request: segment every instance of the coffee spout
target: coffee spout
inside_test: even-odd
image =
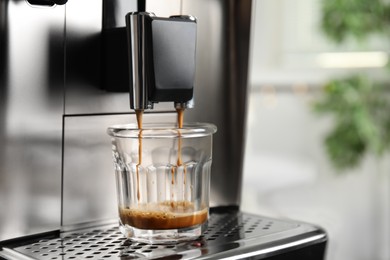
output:
[[[153,109],[153,104],[160,102],[173,102],[175,108],[189,108],[193,107],[193,95],[195,71],[196,29],[196,19],[191,16],[172,16],[168,18],[156,17],[153,13],[141,12],[134,12],[126,15],[126,22],[128,41],[129,68],[130,82],[130,105],[131,109],[140,110]]]

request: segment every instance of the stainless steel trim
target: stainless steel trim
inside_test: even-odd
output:
[[[126,26],[125,21],[125,17],[128,12],[133,11],[143,11],[138,9],[138,0],[103,0],[103,27],[104,29],[113,28],[125,27]]]
[[[64,180],[72,178],[71,171],[76,164],[85,166],[78,168],[82,175],[89,164],[82,157],[74,158],[68,153],[70,145],[77,148],[80,143],[69,143],[71,135],[77,135],[62,125],[64,116],[66,123],[73,121],[71,117],[79,115],[129,113],[128,93],[109,93],[99,88],[101,51],[99,38],[102,32],[102,0],[69,1],[66,5],[52,8],[32,8],[24,1],[8,0],[0,2],[0,19],[1,37],[0,56],[5,59],[0,60],[0,145],[0,203],[5,203],[4,209],[0,214],[0,240],[53,229],[61,225],[61,186]],[[211,206],[240,205],[241,173],[245,111],[247,51],[249,44],[247,29],[251,0],[237,0],[233,1],[217,0],[193,0],[181,2],[181,13],[190,13],[197,17],[198,25],[196,84],[195,92],[197,108],[186,112],[185,122],[209,122],[217,125],[219,130],[215,136],[211,185]],[[165,117],[156,109],[144,116],[146,120],[164,121]],[[99,211],[92,212],[79,221],[89,221],[91,216],[98,219],[106,216]],[[109,146],[100,145],[96,153],[103,153]],[[71,214],[76,205],[65,208],[67,216]],[[44,210],[31,210],[30,205],[38,205]],[[78,192],[84,195],[85,189],[80,183]],[[99,168],[99,174],[103,176],[105,168]],[[81,145],[86,154],[90,147]],[[24,24],[28,22],[29,30],[23,30]],[[169,108],[164,111],[174,111],[171,104]],[[107,156],[105,165],[111,161]],[[66,149],[62,158],[62,148]],[[79,200],[87,199],[81,195]],[[235,81],[227,80],[231,76]]]
[[[169,17],[172,18],[177,18],[189,20],[194,21],[196,21],[196,17],[195,17],[191,15],[173,15]]]
[[[129,72],[132,76],[132,82],[129,83],[132,84],[132,92],[130,96],[130,105],[131,109],[137,110],[152,109],[152,103],[148,101],[148,97],[147,74],[145,51],[145,18],[155,15],[153,13],[143,12],[132,12],[126,15],[127,34],[128,40],[130,44],[129,49],[129,60],[131,60],[132,67]]]
[[[155,23],[147,20],[149,18],[155,16],[153,13],[141,12],[130,12],[126,17],[127,36],[129,45],[128,50],[128,54],[130,63],[129,68],[129,74],[131,75],[130,90],[130,108],[136,110],[143,110],[153,108],[153,104],[162,101],[157,98],[152,98],[149,91],[153,92],[154,86],[154,79],[163,79],[161,82],[165,82],[163,88],[171,88],[172,86],[167,84],[174,84],[175,80],[170,80],[170,83],[166,83],[168,77],[178,80],[181,75],[172,66],[172,70],[176,73],[168,74],[169,76],[165,78],[162,76],[167,73],[167,67],[154,66],[167,59],[169,60],[175,60],[179,67],[187,69],[182,70],[186,75],[183,88],[187,88],[189,83],[188,77],[192,77],[192,83],[190,92],[192,98],[195,60],[195,50],[194,46],[196,39],[196,35],[194,39],[186,37],[192,42],[186,46],[190,47],[186,51],[180,50],[182,52],[175,52],[175,49],[164,46],[164,50],[156,48],[157,40],[151,46],[151,38],[157,37],[158,40],[163,34],[165,38],[169,38],[163,33],[156,35],[155,30],[149,28]],[[170,96],[166,101],[181,101],[174,104],[174,107],[191,108],[194,102],[188,101],[188,97],[183,96],[178,99],[178,97]],[[191,21],[196,24],[195,17],[188,15],[174,15],[168,19],[184,20]],[[174,43],[184,46],[181,41],[187,39],[183,39]],[[192,59],[185,56],[187,53],[191,56],[193,50]],[[182,55],[186,57],[185,61],[179,59]],[[160,24],[156,21],[156,27]],[[178,33],[177,29],[173,35]],[[147,48],[154,48],[152,51]],[[169,55],[165,55],[168,51]]]
[[[314,226],[304,223],[287,220],[280,220],[238,212],[227,212],[211,213],[209,221],[209,226],[205,233],[198,239],[194,241],[169,245],[154,245],[139,243],[133,243],[123,237],[116,225],[91,226],[87,228],[83,226],[69,232],[62,232],[58,238],[38,238],[23,245],[7,246],[7,250],[18,252],[33,259],[51,259],[55,258],[64,259],[80,258],[103,259],[143,258],[152,259],[156,258],[205,259],[241,259],[251,257],[261,259],[290,252],[295,250],[326,243],[327,239],[326,233]],[[320,259],[324,255],[315,255],[316,259]]]
[[[196,72],[194,94],[196,105],[194,109],[187,110],[185,114],[185,120],[189,122],[209,122],[214,124],[219,128],[213,139],[213,161],[211,179],[211,206],[240,205],[242,184],[246,118],[248,61],[249,55],[249,42],[251,22],[251,6],[253,1],[249,0],[189,0],[183,2],[182,12],[191,14],[197,17],[197,41]]]
[[[1,250],[0,253],[0,257],[2,257],[8,260],[34,260],[34,258],[32,258],[21,253],[16,251],[9,248],[3,248],[2,252]]]
[[[213,143],[213,161],[211,179],[211,205],[215,206],[232,205],[239,205],[240,201],[245,132],[247,77],[251,7],[252,0],[188,0],[181,3],[181,13],[189,13],[197,18],[197,46],[194,96],[197,108],[185,110],[185,122],[207,122],[215,124],[218,128],[218,132],[215,136]],[[89,64],[91,73],[96,79],[101,73],[94,61],[100,55],[91,48],[82,48],[77,45],[83,43],[87,47],[86,41],[101,32],[101,26],[98,21],[101,20],[100,8],[103,2],[94,0],[70,1],[67,4],[67,47],[67,56],[65,114],[120,113],[129,112],[129,93],[109,93],[95,87],[92,83],[81,77],[86,75],[76,64],[82,64],[81,57],[87,53],[87,57],[91,57]],[[155,12],[159,16],[169,16],[178,13],[179,3],[172,11],[172,3],[178,1],[170,1],[168,5],[158,0],[147,2],[147,12]],[[147,113],[174,112],[174,106],[166,102],[154,103],[154,109]],[[84,17],[79,15],[80,11],[88,12],[88,16]],[[157,122],[163,120],[156,117]]]
[[[327,239],[326,233],[321,233],[319,234],[314,234],[308,237],[294,241],[294,240],[289,241],[283,244],[280,244],[266,248],[251,251],[247,253],[238,253],[240,254],[235,253],[234,256],[230,256],[226,257],[227,251],[222,253],[213,255],[213,257],[221,259],[229,260],[238,259],[248,259],[252,257],[263,255],[268,255],[272,253],[278,252],[279,254],[286,250],[292,250],[297,249],[301,246],[307,246],[313,243],[318,243]],[[206,257],[202,259],[207,259]],[[231,252],[228,253],[231,255]]]
[[[61,211],[61,150],[64,83],[63,77],[64,65],[64,34],[65,6],[56,6],[48,8],[34,8],[25,1],[9,0],[2,1],[0,3],[0,209],[0,241],[30,234],[42,232],[48,229],[59,228]]]

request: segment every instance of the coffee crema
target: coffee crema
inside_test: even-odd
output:
[[[119,208],[119,213],[122,224],[126,224],[139,229],[146,229],[161,230],[185,228],[202,224],[208,219],[208,209],[205,207],[201,210],[194,212],[194,204],[187,201],[167,201],[159,203],[154,203],[140,204],[131,208]]]

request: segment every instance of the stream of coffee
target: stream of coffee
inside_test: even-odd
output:
[[[136,165],[136,169],[137,187],[137,198],[139,202],[140,200],[140,195],[139,176],[139,167],[141,166],[142,162],[142,132],[143,114],[143,110],[135,110],[137,121],[137,125],[139,130],[140,129],[138,137],[139,142],[138,143],[138,164]]]
[[[184,109],[182,108],[178,108],[176,109],[177,113],[177,119],[178,127],[179,129],[183,128],[184,113]],[[179,135],[178,144],[178,153],[177,166],[181,166],[182,165],[181,148],[182,140],[180,130],[178,130],[178,137]]]
[[[138,137],[139,142],[138,143],[138,163],[136,166],[137,190],[137,197],[138,201],[140,201],[140,197],[139,176],[139,169],[142,163],[142,136],[143,114],[143,110],[135,110],[136,117],[137,121],[137,125],[140,130]],[[176,169],[183,164],[182,161],[182,154],[181,150],[182,146],[182,140],[180,131],[178,129],[178,157],[177,162]],[[177,121],[178,127],[180,130],[183,126],[184,118],[184,108],[178,108],[176,109],[177,113]],[[172,185],[176,184],[175,183],[174,181],[175,173],[175,168],[172,168],[171,172],[172,174]],[[184,186],[186,182],[186,170],[184,167]]]
[[[182,158],[182,141],[181,134],[180,130],[178,130],[178,137],[179,135],[178,144],[178,155],[177,166],[181,166],[183,165]],[[183,128],[184,118],[184,108],[177,108],[176,111],[177,111],[177,115],[178,127],[180,129]],[[186,169],[185,165],[183,170],[184,178],[183,182],[184,188],[185,193],[186,191],[185,187],[186,183],[187,167]]]
[[[181,150],[182,146],[182,142],[181,133],[179,129],[178,132],[178,154],[177,163],[176,167],[172,169],[172,185],[174,185],[174,181],[175,168],[176,168],[177,170],[179,166],[182,166],[182,154]],[[184,109],[182,108],[178,108],[176,109],[177,113],[177,121],[178,127],[180,130],[183,126],[184,116]],[[184,173],[185,175],[185,171],[184,169]]]

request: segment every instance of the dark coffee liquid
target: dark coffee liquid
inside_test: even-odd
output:
[[[185,109],[180,108],[176,109],[177,112],[177,116],[178,128],[183,128],[184,114],[184,110]],[[178,140],[178,153],[177,166],[181,166],[182,164],[182,156],[181,158],[182,152],[181,154],[182,140],[180,130],[178,132],[179,139]]]
[[[178,108],[176,109],[177,113],[177,118],[178,128],[182,128],[183,127],[184,117],[184,108]]]
[[[207,220],[208,214],[207,208],[203,208],[202,210],[195,212],[193,203],[186,201],[164,201],[166,202],[156,203],[141,204],[130,209],[126,208],[120,208],[119,211],[122,224],[126,224],[139,229],[156,229],[158,230],[183,228],[202,224]]]
[[[176,168],[172,168],[171,172],[172,176],[172,185],[176,184],[175,183],[174,181],[175,169],[177,169],[177,167],[182,166],[182,151],[181,153],[182,142],[181,133],[179,129],[178,132],[178,155]],[[178,128],[182,128],[183,127],[184,115],[184,109],[182,108],[178,108],[176,109],[177,113],[177,120]],[[186,177],[186,169],[184,169],[184,174]],[[175,194],[172,194],[172,198],[173,196]],[[186,179],[185,177],[184,180]],[[184,183],[185,185],[185,180]]]
[[[137,197],[138,201],[140,201],[140,197],[139,178],[139,168],[142,163],[142,132],[143,114],[143,110],[135,110],[137,121],[137,125],[139,130],[140,129],[138,137],[138,154],[139,156],[138,163],[136,166],[136,170],[137,188]]]
[[[135,110],[137,122],[137,125],[139,129],[142,129],[143,121],[143,110]]]
[[[178,130],[178,154],[177,165],[178,167],[183,165],[182,158],[182,140],[180,130]],[[178,108],[176,109],[177,113],[177,116],[178,128],[183,128],[184,116],[184,108]],[[186,177],[187,169],[185,166],[183,170],[184,176],[183,184],[184,186],[184,190],[186,191],[185,187],[186,181]]]

